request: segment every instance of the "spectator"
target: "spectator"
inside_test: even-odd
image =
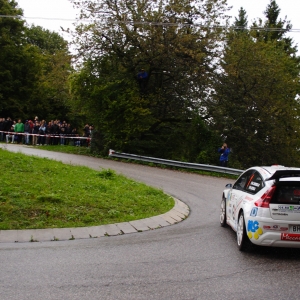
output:
[[[220,158],[220,165],[223,167],[227,167],[228,161],[228,157],[230,152],[230,148],[228,148],[226,143],[224,143],[221,148],[218,149],[218,152],[221,153]]]
[[[53,145],[58,145],[59,139],[57,136],[58,136],[60,131],[58,120],[55,120],[53,126],[53,136],[54,134],[53,141]]]
[[[16,139],[18,144],[23,142],[24,126],[24,125],[21,121],[21,119],[18,119],[18,123],[15,124],[14,129],[17,134],[15,138]]]
[[[45,145],[52,145],[52,141],[53,129],[53,121],[52,121],[48,122],[48,124],[46,130],[46,138]]]
[[[10,143],[9,142],[10,139],[11,143],[14,143],[14,139],[15,135],[13,134],[14,132],[14,128],[12,125],[11,128],[7,131],[10,132],[6,134],[6,143]]]
[[[32,134],[33,132],[32,141],[32,145],[35,145],[33,146],[37,145],[37,141],[39,132],[40,123],[37,121],[36,120],[33,126],[33,129]]]
[[[65,145],[65,127],[64,122],[60,127],[60,145]]]
[[[37,144],[38,145],[44,145],[45,143],[46,126],[46,124],[45,119],[44,121],[43,119],[40,125],[38,133],[39,133]]]
[[[25,144],[28,145],[30,144],[30,135],[29,135],[32,131],[30,123],[28,120],[26,120],[24,126],[25,140]]]
[[[89,126],[90,128],[89,124],[86,124],[84,128],[83,129],[83,137],[87,138],[83,140],[82,144],[86,146],[87,148],[88,146],[88,141],[87,141],[90,136],[90,130]]]
[[[9,116],[5,121],[4,119],[4,124],[3,128],[5,132],[9,132],[9,129],[10,131],[12,124],[13,126],[13,122]],[[6,133],[4,133],[3,137],[3,141],[5,139]]]
[[[65,135],[68,137],[70,137],[72,132],[72,129],[70,124],[68,124],[70,123],[66,124],[65,131]],[[70,144],[70,140],[72,139],[68,138],[65,140],[65,144],[68,145]]]
[[[74,138],[74,144],[75,146],[79,146],[79,147],[81,146],[81,142],[80,139],[76,138]],[[76,128],[73,128],[72,131],[72,136],[76,137],[80,136],[79,135]]]

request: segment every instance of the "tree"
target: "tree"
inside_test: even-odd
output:
[[[25,40],[33,55],[35,60],[35,64],[38,65],[37,78],[35,86],[26,102],[26,115],[37,115],[41,118],[56,119],[56,118],[65,119],[69,111],[69,92],[68,79],[72,72],[71,61],[71,56],[68,48],[68,44],[58,33],[47,30],[39,26],[26,27],[25,34]]]
[[[288,21],[286,15],[284,19],[279,18],[280,12],[281,11],[275,0],[270,0],[270,2],[267,6],[266,10],[264,12],[265,17],[266,15],[266,19],[264,22],[260,19],[252,24],[252,28],[251,32],[252,36],[253,36],[259,40],[262,40],[266,42],[271,41],[276,41],[279,46],[284,48],[287,53],[295,58],[296,58],[297,54],[297,46],[294,46],[292,38],[286,37],[286,33],[292,29],[292,25],[290,21]]]
[[[299,101],[297,97],[300,88],[298,78],[299,66],[293,58],[287,55],[285,49],[279,47],[276,41],[253,40],[249,35],[232,33],[234,37],[229,39],[222,65],[224,71],[219,76],[215,86],[214,100],[210,108],[214,119],[214,128],[219,131],[234,149],[234,153],[243,168],[255,165],[268,165],[272,164],[299,165],[300,163],[298,151],[299,147]]]
[[[243,31],[247,30],[248,23],[247,16],[247,12],[241,7],[239,11],[239,14],[237,19],[235,16],[234,29],[237,31]]]
[[[187,148],[193,148],[185,138],[192,124],[200,124],[192,121],[199,118],[200,113],[204,116],[202,100],[207,97],[211,79],[217,67],[217,61],[221,50],[220,43],[223,37],[222,32],[218,27],[227,9],[226,2],[213,0],[199,1],[176,0],[170,1],[142,1],[136,0],[114,1],[72,1],[81,8],[81,18],[92,20],[88,25],[79,25],[74,39],[78,49],[79,57],[83,64],[82,70],[73,77],[72,90],[79,107],[85,106],[90,118],[97,113],[95,123],[111,143],[118,143],[119,149],[161,156],[166,156],[173,152],[173,157],[184,156]],[[139,90],[135,74],[142,68],[146,69],[149,75],[144,91]],[[118,140],[111,137],[114,129],[118,134]],[[89,86],[91,78],[94,84]]]
[[[30,57],[25,46],[23,44],[24,21],[19,19],[23,14],[22,10],[17,7],[17,3],[14,1],[4,0],[0,0],[0,14],[3,16],[12,16],[10,17],[0,17],[0,45],[1,49],[0,54],[0,111],[3,116],[7,116],[13,112],[20,112],[21,108],[21,98],[24,96],[22,87],[27,86],[32,86],[34,80],[29,75],[31,71],[31,66],[28,61]]]
[[[20,20],[22,13],[22,9],[18,8],[17,2],[6,0],[0,0],[0,14],[8,17],[0,17],[0,44],[1,48],[0,57],[0,112],[3,117],[9,116],[13,118],[30,118],[38,114],[41,118],[52,117],[60,117],[65,116],[68,111],[67,100],[69,94],[68,89],[68,80],[71,70],[71,57],[68,50],[68,44],[59,34],[45,30],[38,26],[26,27],[24,21]]]

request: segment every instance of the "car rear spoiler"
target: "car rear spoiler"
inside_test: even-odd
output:
[[[300,169],[292,169],[288,170],[278,170],[270,177],[265,180],[274,180],[278,181],[280,178],[287,177],[300,177]]]

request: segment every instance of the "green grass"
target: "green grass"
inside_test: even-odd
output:
[[[17,229],[27,229],[52,228],[91,226],[136,220],[164,213],[170,210],[174,205],[174,200],[160,190],[152,188],[119,175],[110,169],[96,171],[85,167],[73,166],[47,159],[15,153],[0,149],[0,167],[2,171],[0,175],[0,230]]]

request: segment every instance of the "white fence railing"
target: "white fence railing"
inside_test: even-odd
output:
[[[240,175],[243,171],[244,170],[235,169],[224,167],[209,165],[193,163],[183,162],[171,160],[149,157],[137,155],[124,153],[120,153],[113,150],[109,150],[109,156],[112,157],[135,160],[154,163],[159,164],[166,165],[183,168],[187,168],[191,169],[208,171],[221,173],[235,175]]]

